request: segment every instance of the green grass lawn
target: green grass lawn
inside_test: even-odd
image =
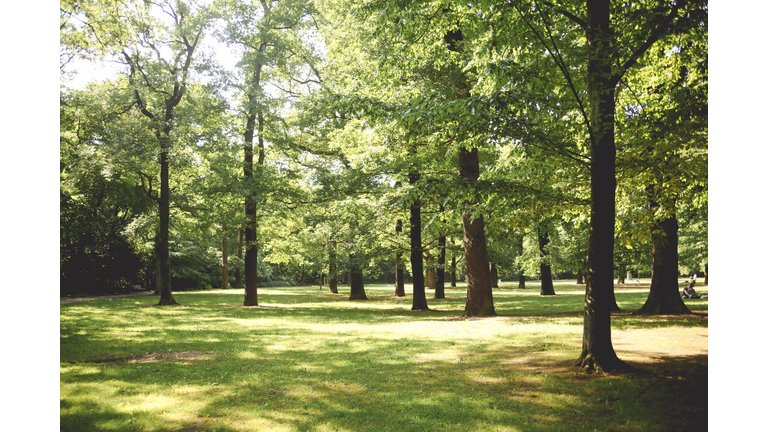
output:
[[[616,300],[623,311],[613,317],[614,349],[636,370],[614,375],[583,374],[571,366],[580,353],[584,288],[571,281],[556,281],[557,296],[540,297],[538,284],[530,281],[524,291],[510,282],[493,291],[498,318],[462,319],[466,287],[446,290],[446,300],[427,299],[432,311],[412,312],[409,286],[406,299],[393,298],[393,286],[366,285],[367,301],[348,301],[348,286],[340,286],[340,294],[330,294],[318,287],[276,288],[259,289],[259,307],[242,308],[243,290],[227,290],[173,294],[180,306],[156,307],[157,297],[110,298],[65,305],[60,307],[60,422],[62,431],[527,431],[695,431],[707,429],[707,299],[685,301],[696,314],[682,317],[634,316],[628,313],[641,307],[648,292],[647,282],[616,289]],[[707,294],[706,285],[696,292]]]

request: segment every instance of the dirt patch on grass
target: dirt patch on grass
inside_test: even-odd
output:
[[[170,351],[165,352],[158,352],[148,353],[141,355],[121,356],[115,355],[111,355],[99,357],[85,361],[84,363],[149,363],[173,361],[188,361],[207,360],[219,354],[215,351],[182,351],[178,352]]]

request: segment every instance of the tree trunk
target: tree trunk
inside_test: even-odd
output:
[[[577,284],[585,284],[583,271],[580,268],[577,273]]]
[[[405,297],[404,282],[404,271],[402,257],[402,253],[398,251],[396,255],[396,270],[395,297]],[[396,233],[398,233],[398,238],[400,233],[402,233],[402,222],[399,218],[396,223]]]
[[[678,285],[678,223],[675,215],[656,224],[652,233],[652,250],[653,260],[650,292],[645,303],[637,313],[642,314],[666,315],[677,314],[691,314],[681,297]],[[652,203],[651,208],[658,207]]]
[[[160,222],[159,242],[160,248],[159,254],[162,279],[162,286],[158,305],[174,305],[178,304],[174,299],[172,295],[170,262],[169,251],[169,233],[170,211],[169,163],[168,156],[170,149],[170,127],[166,126],[164,134],[160,137],[161,147],[160,159],[161,171],[161,189],[159,206]]]
[[[413,282],[413,299],[412,310],[424,310],[428,309],[424,284],[423,253],[423,248],[421,242],[421,204],[419,199],[416,199],[410,207],[410,242],[411,256],[410,254]],[[411,172],[409,175],[409,183],[414,184],[419,180],[420,176],[418,172]]]
[[[708,263],[705,263],[705,275],[704,284],[707,285],[708,285]]]
[[[238,243],[237,256],[239,259],[239,261],[243,259],[243,241],[244,233],[242,228],[238,228]],[[240,288],[244,287],[243,282],[241,267],[242,266],[238,265],[235,270],[235,277],[236,279],[235,284],[235,288]]]
[[[336,241],[332,239],[330,242],[329,253],[329,292],[336,294],[338,293],[338,283],[337,264]]]
[[[625,281],[624,276],[622,272],[622,267],[623,266],[619,265],[617,267],[617,284],[625,284]]]
[[[349,300],[367,300],[367,297],[365,293],[363,281],[363,275],[359,261],[355,258],[354,253],[349,253],[350,261],[350,288],[351,288]]]
[[[542,233],[542,228],[540,224],[538,232],[538,240],[540,256],[540,265],[541,287],[540,295],[555,295],[550,264],[548,264],[547,255],[544,248],[549,244],[550,240],[548,236],[548,233],[545,229]]]
[[[451,275],[451,281],[450,286],[452,287],[456,287],[456,258],[455,254],[452,253]]]
[[[222,239],[222,262],[221,266],[222,270],[222,274],[221,288],[225,289],[229,288],[228,277],[228,256],[226,234],[226,230]]]
[[[426,252],[427,258],[426,256],[427,266],[427,275],[426,279],[427,283],[427,289],[434,290],[436,286],[436,272],[434,266],[434,262],[435,258],[430,252]]]
[[[435,294],[436,299],[445,299],[445,270],[446,248],[446,235],[441,235],[438,240],[439,253],[438,258],[438,265],[436,271]],[[441,204],[440,211],[442,212],[445,210]],[[442,223],[446,223],[444,219]]]
[[[491,286],[493,288],[497,288],[499,287],[498,282],[498,271],[495,263],[492,263],[491,266],[490,270]]]
[[[154,295],[160,295],[162,288],[162,272],[160,263],[159,252],[159,239],[160,238],[156,239],[154,263],[155,265],[155,284]]]
[[[467,267],[467,299],[463,316],[467,317],[478,316],[496,316],[493,301],[490,276],[490,266],[488,258],[486,241],[484,230],[483,216],[479,214],[472,221],[472,214],[465,213],[462,217],[464,233],[464,245]],[[475,182],[479,177],[479,165],[477,148],[470,150],[462,148],[459,155],[460,171],[460,177]]]
[[[587,0],[586,36],[589,56],[587,70],[588,94],[590,110],[591,180],[591,211],[588,256],[588,270],[586,276],[585,307],[582,352],[575,364],[587,370],[600,370],[611,371],[624,365],[613,349],[611,338],[611,309],[615,302],[613,291],[613,255],[615,228],[615,191],[616,187],[615,168],[616,151],[614,134],[615,88],[612,84],[612,56],[609,0]]]
[[[518,278],[518,289],[525,289],[525,276],[523,267],[522,262],[522,258],[524,243],[524,237],[522,234],[518,236],[518,273],[519,271]]]
[[[520,270],[520,273],[518,279],[518,289],[525,289],[525,276],[523,270]]]

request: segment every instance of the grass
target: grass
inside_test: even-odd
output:
[[[432,311],[410,312],[412,298],[396,299],[391,286],[366,286],[369,301],[346,301],[348,294],[329,294],[317,287],[259,289],[259,307],[242,308],[242,289],[173,294],[181,306],[156,307],[157,297],[113,298],[63,305],[60,310],[60,422],[62,431],[390,431],[662,431],[707,430],[707,300],[687,300],[694,316],[634,316],[625,311],[613,317],[613,348],[636,370],[615,375],[583,374],[570,366],[580,353],[584,289],[570,281],[557,281],[555,297],[540,297],[538,284],[529,282],[526,291],[504,283],[493,295],[498,317],[462,320],[465,288],[446,289],[447,300],[427,299]],[[648,292],[647,284],[616,288],[617,303],[626,311],[640,309]],[[696,292],[707,294],[706,286]]]

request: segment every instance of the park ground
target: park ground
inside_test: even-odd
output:
[[[493,292],[497,318],[462,319],[466,286],[447,289],[445,300],[428,299],[430,311],[412,312],[409,286],[405,298],[393,298],[394,288],[388,285],[366,285],[367,301],[347,301],[348,286],[341,286],[338,294],[329,294],[321,286],[259,289],[259,307],[242,307],[243,290],[226,290],[173,293],[180,306],[158,307],[156,296],[113,297],[63,304],[60,308],[60,422],[62,431],[367,431],[706,431],[708,424],[708,299],[685,300],[693,314],[680,316],[637,316],[631,312],[640,308],[648,294],[648,279],[616,286],[616,300],[622,310],[612,316],[612,341],[617,353],[632,369],[614,374],[583,373],[572,366],[581,351],[584,287],[571,280],[555,281],[556,296],[540,296],[537,282],[529,282],[525,291],[505,282]],[[708,287],[697,284],[699,294],[708,294]]]

